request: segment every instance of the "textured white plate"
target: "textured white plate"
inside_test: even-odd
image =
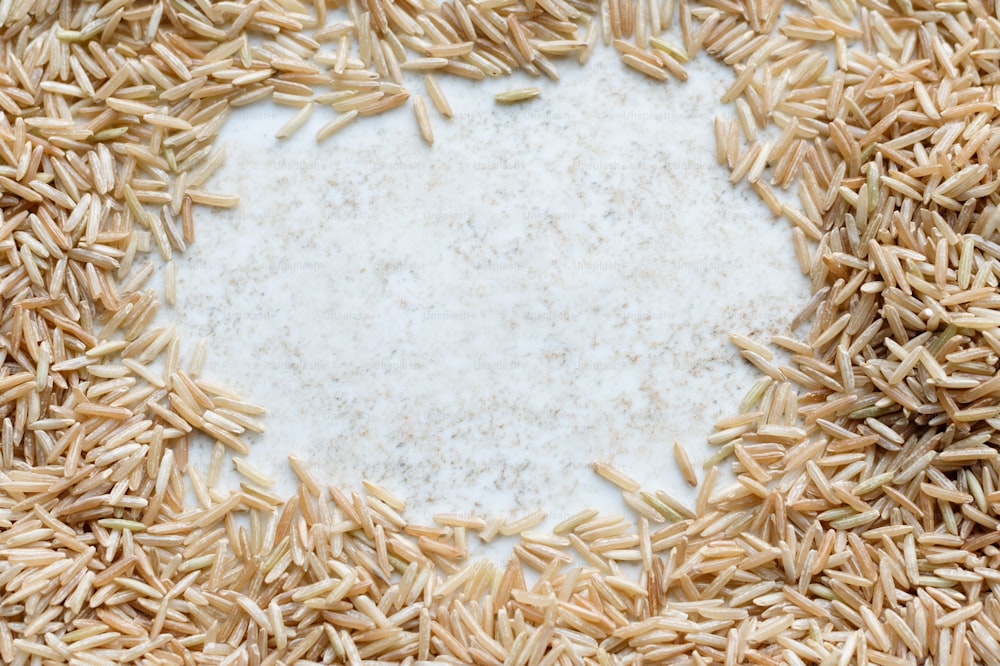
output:
[[[380,118],[362,119],[318,147],[313,134],[332,112],[323,108],[293,140],[278,143],[272,136],[293,110],[262,105],[237,111],[223,133],[229,160],[210,188],[242,197],[238,209],[199,215],[196,243],[178,266],[178,321],[185,336],[211,338],[207,373],[268,408],[268,434],[255,438],[251,462],[280,476],[282,493],[293,487],[283,457],[294,451],[326,482],[357,489],[363,477],[375,480],[407,499],[416,518],[447,511],[518,515],[543,506],[553,521],[588,506],[621,511],[621,498],[587,467],[594,460],[611,461],[646,485],[690,497],[675,468],[670,446],[679,439],[700,468],[712,422],[734,411],[756,375],[726,342],[727,331],[736,330],[763,338],[784,330],[808,294],[796,268],[786,222],[776,221],[747,188],[733,188],[716,162],[711,122],[731,73],[702,56],[690,66],[691,81],[656,84],[621,66],[612,50],[600,47],[588,66],[561,65],[561,82],[520,78],[470,82],[441,78],[456,115],[448,122],[431,110],[437,141],[431,149],[421,141],[410,106]],[[494,105],[493,93],[525,85],[541,85],[542,97],[514,108]],[[410,89],[424,92],[416,77]]]

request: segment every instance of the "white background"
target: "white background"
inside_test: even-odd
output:
[[[562,80],[499,79],[476,83],[441,77],[456,116],[446,121],[428,103],[437,140],[432,148],[421,142],[410,105],[378,118],[363,118],[319,146],[314,131],[333,116],[324,108],[291,140],[279,143],[272,135],[295,110],[264,104],[236,111],[222,134],[229,159],[209,187],[242,197],[235,211],[198,211],[196,243],[178,263],[178,306],[172,314],[186,339],[211,339],[206,374],[268,408],[267,434],[254,438],[250,462],[279,476],[283,494],[293,487],[283,459],[295,451],[322,481],[357,490],[363,477],[375,480],[409,501],[411,517],[427,520],[436,511],[519,515],[543,506],[553,522],[584,507],[623,510],[616,492],[587,467],[594,460],[610,461],[650,488],[690,497],[675,468],[670,447],[681,440],[698,466],[712,452],[704,442],[715,420],[732,414],[756,375],[725,339],[733,329],[763,340],[783,331],[809,295],[794,260],[787,223],[774,218],[747,188],[729,186],[725,169],[716,165],[712,120],[731,74],[703,54],[689,66],[690,81],[655,84],[621,65],[612,49],[599,46],[589,65],[561,64]],[[522,85],[540,85],[542,97],[517,107],[496,106],[492,94]],[[420,78],[413,76],[410,88],[423,94]]]

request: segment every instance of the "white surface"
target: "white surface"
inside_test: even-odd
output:
[[[178,267],[178,320],[186,337],[211,337],[207,375],[234,386],[269,410],[267,435],[255,438],[251,462],[282,475],[285,491],[291,484],[282,459],[290,451],[309,461],[319,479],[353,489],[370,477],[407,499],[416,518],[442,511],[520,514],[542,506],[554,520],[589,506],[618,511],[624,507],[616,493],[587,467],[594,460],[611,461],[651,489],[662,488],[687,496],[670,454],[673,440],[683,441],[697,464],[710,453],[704,442],[714,420],[733,413],[756,374],[739,359],[724,337],[733,329],[764,339],[785,328],[808,294],[795,266],[786,222],[776,221],[747,188],[733,189],[715,160],[711,121],[730,73],[702,56],[690,66],[691,81],[655,84],[622,67],[611,50],[600,47],[589,65],[561,64],[561,82],[537,81],[543,96],[519,107],[497,107],[492,94],[530,83],[526,77],[473,83],[442,77],[456,117],[448,122],[431,110],[437,141],[431,149],[422,143],[409,105],[382,118],[362,119],[318,147],[313,135],[331,112],[320,108],[308,126],[287,143],[271,137],[293,110],[263,106],[237,111],[223,133],[229,162],[211,183],[212,190],[240,194],[242,204],[232,212],[200,212],[196,243]],[[410,89],[424,92],[415,76]]]

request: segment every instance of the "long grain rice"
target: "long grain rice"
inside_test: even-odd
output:
[[[1000,646],[995,588],[998,488],[994,430],[999,423],[997,300],[996,105],[990,90],[1000,40],[988,7],[974,2],[856,8],[846,0],[785,13],[781,2],[489,0],[471,4],[348,2],[336,24],[325,2],[147,5],[118,0],[99,6],[17,3],[0,5],[5,68],[0,75],[1,251],[9,264],[0,281],[5,325],[0,376],[0,510],[5,527],[0,539],[0,659],[6,663],[487,663],[905,663],[931,655],[942,664],[993,663]],[[293,455],[300,491],[287,501],[264,489],[272,480],[239,457],[232,462],[247,480],[233,493],[216,487],[227,450],[249,451],[243,431],[261,432],[261,409],[201,378],[206,346],[199,342],[187,374],[179,366],[180,340],[173,326],[152,326],[160,304],[147,286],[157,267],[140,256],[154,249],[164,261],[164,301],[177,303],[176,254],[194,240],[195,206],[236,207],[238,198],[202,189],[225,158],[215,139],[232,109],[266,99],[299,109],[276,134],[289,138],[321,103],[340,113],[316,132],[322,142],[359,117],[389,112],[408,101],[407,73],[423,71],[426,92],[441,115],[453,115],[436,76],[558,75],[552,56],[589,60],[599,32],[627,66],[659,81],[689,77],[683,66],[702,47],[736,75],[723,96],[736,118],[716,121],[716,159],[791,224],[794,253],[814,293],[790,328],[810,328],[772,340],[787,356],[736,334],[730,340],[765,377],[750,389],[736,416],[719,421],[694,509],[601,463],[594,469],[620,489],[636,520],[585,510],[541,534],[542,510],[512,521],[439,515],[436,527],[408,523],[402,500],[371,482],[352,495],[322,486]],[[484,539],[521,533],[507,567],[468,561],[467,529]],[[215,441],[207,474],[187,467],[188,435],[197,431]],[[675,461],[687,482],[698,479],[682,446],[674,446]],[[426,105],[414,96],[418,130],[432,142]],[[497,94],[499,104],[532,99],[538,87]],[[734,463],[735,484],[717,490],[726,459]],[[681,47],[662,34],[676,21]]]
[[[500,104],[513,104],[533,99],[541,94],[540,88],[536,87],[527,87],[499,93],[494,96],[495,101]]]

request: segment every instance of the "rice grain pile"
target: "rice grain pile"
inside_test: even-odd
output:
[[[0,361],[0,661],[7,664],[533,664],[1000,664],[1000,476],[996,428],[1000,423],[1000,250],[996,152],[1000,144],[1000,23],[994,3],[810,0],[785,8],[778,0],[426,0],[350,0],[336,11],[322,2],[66,2],[0,1]],[[293,456],[289,462],[302,482],[295,497],[278,497],[265,474],[245,462],[244,432],[262,430],[262,410],[201,375],[203,346],[185,363],[176,329],[156,326],[153,251],[165,262],[166,300],[173,301],[174,256],[194,241],[194,217],[199,206],[234,207],[237,198],[202,189],[225,155],[213,139],[234,108],[265,100],[299,109],[276,135],[289,137],[317,113],[329,115],[315,137],[322,142],[361,118],[411,104],[423,140],[433,142],[430,109],[404,82],[419,80],[438,116],[453,115],[436,77],[485,78],[518,70],[555,79],[557,58],[587,59],[599,38],[617,50],[624,65],[657,81],[687,78],[683,64],[703,50],[734,69],[734,83],[720,97],[733,105],[733,118],[716,120],[717,158],[790,222],[794,249],[815,293],[793,328],[806,332],[773,340],[789,360],[737,333],[731,339],[763,377],[709,439],[718,449],[701,479],[681,446],[673,454],[699,495],[691,508],[601,463],[594,470],[620,488],[634,516],[585,511],[542,533],[542,512],[508,523],[449,513],[424,526],[407,522],[402,500],[370,481],[358,493],[327,487]],[[518,536],[507,564],[468,560],[469,539]],[[209,470],[187,466],[187,446],[196,432],[215,442]],[[214,487],[227,459],[245,479],[237,492]],[[737,483],[717,489],[720,463],[732,461]],[[500,103],[527,100],[540,90],[532,86],[497,96]]]

